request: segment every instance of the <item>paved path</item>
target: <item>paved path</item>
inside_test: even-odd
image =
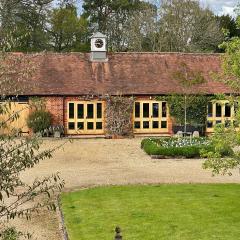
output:
[[[52,159],[44,161],[34,168],[25,172],[22,176],[25,181],[30,182],[36,177],[41,177],[58,171],[66,182],[66,191],[78,189],[82,187],[117,184],[145,184],[168,183],[240,183],[240,176],[239,172],[235,171],[232,177],[224,176],[212,177],[210,172],[202,169],[203,160],[153,160],[140,149],[140,145],[141,139],[128,139],[116,140],[94,139],[89,140],[81,139],[65,145],[64,149],[57,151]],[[26,223],[24,220],[19,225],[24,225],[26,229],[30,229],[36,233],[33,235],[42,240],[48,239],[55,240],[60,239],[56,215],[44,212],[39,216],[33,217],[33,222]],[[61,141],[45,141],[45,146],[57,146]]]

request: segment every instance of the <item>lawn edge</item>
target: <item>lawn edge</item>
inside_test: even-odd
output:
[[[65,222],[64,214],[61,206],[61,201],[60,197],[61,199],[60,195],[57,200],[57,209],[56,209],[58,217],[59,222],[59,226],[61,234],[61,236],[62,240],[68,240],[70,239],[69,236]]]
[[[191,185],[216,185],[214,186],[223,185],[240,185],[240,183],[234,183],[236,182],[230,183],[204,183],[198,182],[200,183],[194,182],[190,182],[188,183],[137,183],[131,184],[133,183],[125,184],[111,184],[95,185],[83,186],[78,188],[65,189],[62,193],[61,192],[60,199],[63,194],[78,192],[86,190],[96,189],[100,188],[117,187],[134,187],[145,186],[149,186],[172,185],[176,185],[174,186],[181,185],[186,185],[184,186]],[[61,204],[61,200],[58,201],[60,201],[59,204]]]

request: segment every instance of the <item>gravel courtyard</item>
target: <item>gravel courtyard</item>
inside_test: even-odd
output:
[[[116,140],[94,139],[78,139],[71,142],[66,143],[63,149],[56,151],[52,159],[43,161],[36,167],[23,173],[22,177],[26,182],[30,182],[35,178],[50,174],[56,172],[60,172],[61,177],[66,181],[65,191],[70,191],[81,188],[103,185],[139,184],[176,183],[240,183],[240,175],[238,171],[234,172],[233,176],[222,176],[212,177],[211,172],[202,169],[202,160],[153,160],[140,149],[140,145],[141,139],[122,139]],[[48,239],[55,240],[60,239],[58,222],[55,214],[43,213],[39,216],[35,216],[32,221],[27,223],[23,219],[20,224],[25,226],[25,228],[34,232],[37,239],[43,240]],[[63,140],[45,140],[44,145],[48,147],[60,145]]]
[[[141,139],[124,139],[116,140],[94,139],[78,139],[68,143],[63,148],[57,151],[52,159],[44,161],[34,168],[24,173],[23,178],[27,181],[31,180],[36,177],[40,177],[46,175],[56,172],[60,172],[61,176],[66,182],[66,190],[72,190],[84,187],[114,184],[143,184],[166,183],[240,183],[240,174],[236,171],[231,177],[227,176],[222,176],[212,177],[211,172],[202,169],[202,160],[191,159],[183,160],[153,160],[140,149],[140,145]],[[56,141],[45,141],[44,143],[47,147],[60,145],[62,141]]]

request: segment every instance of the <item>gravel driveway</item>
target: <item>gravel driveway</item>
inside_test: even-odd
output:
[[[143,184],[166,183],[240,183],[240,175],[238,171],[234,172],[233,176],[222,176],[212,177],[210,172],[202,169],[202,160],[153,160],[140,149],[140,145],[141,139],[126,139],[116,140],[94,139],[79,139],[72,142],[74,143],[67,143],[63,149],[57,151],[52,159],[43,162],[33,169],[25,172],[22,177],[25,181],[29,182],[36,178],[56,172],[60,172],[62,178],[64,178],[66,183],[66,191],[78,189],[84,187],[115,184]],[[43,213],[39,216],[35,216],[32,222],[27,223],[23,220],[19,223],[27,229],[35,232],[34,236],[42,240],[48,239],[55,240],[60,239],[57,220],[55,214]],[[56,146],[60,144],[62,140],[48,140],[43,143],[47,146]]]

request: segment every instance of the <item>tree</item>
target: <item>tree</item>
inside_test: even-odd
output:
[[[240,168],[240,153],[238,149],[240,142],[240,132],[239,128],[240,120],[240,109],[238,106],[240,101],[240,97],[233,94],[229,96],[225,96],[226,99],[228,99],[231,105],[234,105],[235,111],[235,122],[226,128],[225,125],[216,125],[215,132],[212,137],[212,141],[214,142],[216,147],[215,152],[204,152],[203,155],[204,157],[208,156],[208,160],[203,164],[204,168],[212,169],[213,174],[231,174],[232,169]],[[234,37],[229,40],[224,42],[221,46],[224,49],[225,53],[222,60],[223,73],[217,78],[222,82],[231,87],[234,93],[239,93],[240,89],[240,38],[238,37]],[[232,155],[227,158],[222,158],[221,153],[222,149],[226,148],[229,147],[234,150]],[[239,17],[238,19],[238,24],[240,24]]]
[[[201,8],[198,1],[190,0],[164,0],[160,7],[159,26],[160,28],[157,34],[159,39],[158,48],[159,51],[167,51],[171,52],[174,51],[179,52],[202,51],[215,51],[220,43],[223,41],[223,35],[219,26],[213,14],[210,10]]]
[[[0,0],[0,34],[1,48],[5,47],[7,51],[8,49],[6,43],[13,39],[15,42],[15,46],[10,50],[15,51],[19,51],[30,52],[40,51],[48,49],[48,35],[46,31],[47,25],[47,20],[51,4],[54,0]]]
[[[1,53],[0,58],[0,98],[1,102],[0,107],[0,229],[3,230],[2,221],[8,219],[12,219],[16,217],[25,217],[29,219],[32,213],[44,207],[48,207],[50,209],[55,209],[56,194],[64,187],[64,181],[60,179],[58,173],[48,177],[34,180],[31,184],[27,184],[20,179],[20,173],[26,170],[32,168],[41,161],[47,158],[50,158],[55,149],[40,150],[41,143],[37,138],[31,137],[24,139],[17,139],[10,134],[14,133],[14,129],[8,136],[1,133],[5,129],[6,125],[17,119],[19,114],[18,112],[12,113],[9,109],[9,102],[13,100],[7,96],[12,95],[16,98],[18,94],[22,94],[26,89],[20,86],[30,87],[26,84],[33,74],[37,66],[28,55],[20,54],[5,54]]]
[[[219,22],[220,26],[221,29],[226,30],[227,30],[229,34],[228,37],[230,38],[235,37],[239,37],[240,35],[240,31],[238,27],[237,28],[237,23],[236,19],[228,14],[227,15],[217,16],[216,15],[216,20]]]
[[[50,23],[50,27],[49,32],[51,36],[52,41],[54,50],[59,52],[64,51],[84,51],[89,50],[89,46],[87,38],[88,30],[88,21],[82,16],[78,17],[77,13],[77,9],[74,5],[68,4],[66,5],[60,6],[60,8],[54,9],[51,15],[49,23]]]
[[[193,52],[217,52],[219,44],[223,41],[224,37],[220,24],[215,19],[213,12],[208,9],[204,9],[199,11],[195,22],[193,26],[193,32],[191,40],[189,46],[190,51]]]
[[[207,112],[207,105],[209,98],[202,92],[198,92],[196,96],[196,88],[200,85],[206,82],[204,76],[199,72],[195,72],[190,69],[185,63],[181,63],[178,71],[173,74],[173,79],[180,81],[180,85],[181,89],[179,94],[174,94],[167,96],[163,97],[159,97],[159,100],[167,101],[170,112],[170,114],[173,118],[175,124],[179,125],[184,127],[182,131],[187,132],[187,126],[190,125],[196,127],[201,127],[203,133],[204,131],[203,126],[204,128],[206,124]]]
[[[132,30],[130,34],[129,28],[134,22],[134,16],[137,16],[139,14],[143,14],[147,7],[152,7],[153,5],[147,2],[142,1],[138,0],[104,0],[84,0],[83,7],[84,11],[84,15],[89,19],[90,23],[90,30],[94,31],[98,30],[104,33],[108,36],[108,46],[110,50],[115,51],[126,51],[130,48],[132,48],[130,35],[133,31]],[[139,32],[139,28],[135,30]]]
[[[158,41],[156,32],[158,31],[158,13],[157,15],[158,10],[156,6],[147,4],[140,10],[142,11],[134,11],[131,16],[129,16],[128,22],[126,25],[125,31],[123,32],[123,36],[125,40],[125,44],[127,45],[127,50],[130,51],[144,52],[149,51],[149,52],[156,51],[157,49],[157,43]]]

